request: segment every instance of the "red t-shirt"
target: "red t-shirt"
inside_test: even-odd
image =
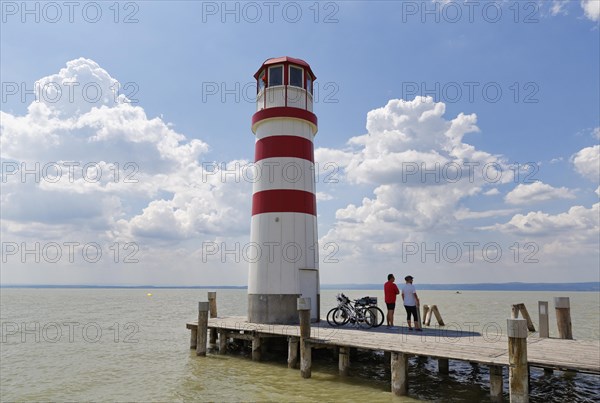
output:
[[[399,293],[399,290],[396,284],[390,280],[391,281],[387,281],[384,285],[384,297],[385,303],[395,303],[396,301],[396,297]]]

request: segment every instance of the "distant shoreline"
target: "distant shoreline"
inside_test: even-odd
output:
[[[600,291],[600,282],[558,283],[526,283],[512,282],[510,283],[488,283],[456,284],[418,284],[417,288],[423,290],[458,291],[581,291],[596,292]],[[121,289],[247,289],[247,286],[209,285],[188,286],[174,285],[163,286],[149,285],[64,285],[24,284],[0,284],[0,288],[25,288],[48,289]],[[382,288],[382,284],[321,284],[321,290],[372,290]]]

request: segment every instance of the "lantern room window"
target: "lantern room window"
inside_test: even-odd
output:
[[[289,74],[290,72],[289,81],[289,85],[292,86],[303,88],[303,70],[300,68],[292,66],[290,66]]]
[[[307,73],[306,86],[306,90],[311,94],[313,94],[313,85],[312,78],[309,73],[308,75]]]
[[[283,66],[276,66],[274,67],[270,67],[269,69],[268,80],[269,81],[268,86],[278,86],[283,85]]]
[[[265,72],[264,70],[260,73],[258,81],[258,91],[259,93],[264,89],[266,84],[266,79]]]

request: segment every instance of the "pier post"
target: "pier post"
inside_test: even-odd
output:
[[[210,318],[216,318],[217,316],[217,304],[216,297],[217,293],[215,292],[208,292],[208,298],[210,313]]]
[[[405,353],[399,352],[391,352],[391,385],[392,393],[399,396],[407,395],[408,391],[408,357]]]
[[[509,362],[509,390],[511,403],[527,403],[529,400],[529,390],[528,383],[529,375],[527,357],[527,334],[528,336],[527,321],[524,319],[507,319],[508,348]]]
[[[207,346],[207,330],[208,320],[209,302],[199,302],[198,315],[197,335],[196,350],[196,356],[206,356]]]
[[[227,339],[226,334],[226,329],[220,329],[218,338],[219,342],[219,354],[221,355],[226,354]]]
[[[306,340],[306,339],[310,338],[311,331],[310,322],[310,316],[311,302],[310,298],[297,298],[297,308],[299,312],[300,328],[300,366],[301,376],[304,378],[310,378],[311,376],[312,355],[311,346]]]
[[[427,317],[429,310],[429,305],[425,304],[423,306],[423,312],[422,317],[423,319],[422,324],[427,325],[426,320],[427,322]]]
[[[339,350],[339,374],[343,376],[347,376],[349,372],[350,360],[349,351],[349,347],[340,347]]]
[[[191,329],[190,348],[191,349],[196,349],[197,343],[197,332],[198,328],[196,327],[192,327]]]
[[[438,373],[443,374],[448,374],[449,372],[449,359],[445,358],[438,358]]]
[[[513,319],[517,319],[519,316],[519,311],[518,304],[513,304],[511,307],[511,318]]]
[[[549,324],[548,305],[548,301],[538,301],[539,325],[539,338],[549,338]]]
[[[573,339],[572,332],[572,326],[570,312],[570,302],[569,297],[555,297],[554,300],[558,330],[559,338],[562,339]]]
[[[252,360],[255,361],[260,361],[261,359],[261,339],[259,335],[255,334],[252,339]]]
[[[528,330],[532,332],[535,332],[535,328],[532,321],[530,316],[523,302],[518,304],[513,304],[511,309],[512,319],[517,319],[519,316],[519,312],[521,313],[523,317],[526,321]]]
[[[535,332],[535,328],[532,321],[525,304],[521,303],[519,308],[523,317],[526,321],[528,330],[532,332]]]
[[[208,292],[209,312],[209,318],[216,318],[217,316],[216,292]],[[217,335],[217,331],[214,327],[209,330],[209,347],[211,350],[216,349]]]
[[[489,365],[490,381],[490,395],[492,400],[497,401],[502,401],[503,383],[503,367],[498,365]]]
[[[432,305],[431,308],[431,310],[435,316],[439,326],[443,326],[445,325],[437,306],[438,305]]]
[[[296,368],[298,363],[298,356],[299,338],[290,336],[288,339],[288,358],[287,362],[288,364],[288,368]]]

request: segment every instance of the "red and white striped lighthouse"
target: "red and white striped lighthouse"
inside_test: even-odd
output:
[[[251,235],[251,244],[258,248],[257,258],[250,261],[248,287],[248,321],[256,323],[298,323],[297,297],[311,297],[311,320],[319,320],[319,284],[315,177],[313,140],[317,130],[317,118],[313,111],[313,83],[316,78],[308,64],[304,60],[287,57],[267,59],[254,76],[257,81],[257,111],[252,118],[252,131],[256,134],[255,159],[257,174],[253,187]]]

